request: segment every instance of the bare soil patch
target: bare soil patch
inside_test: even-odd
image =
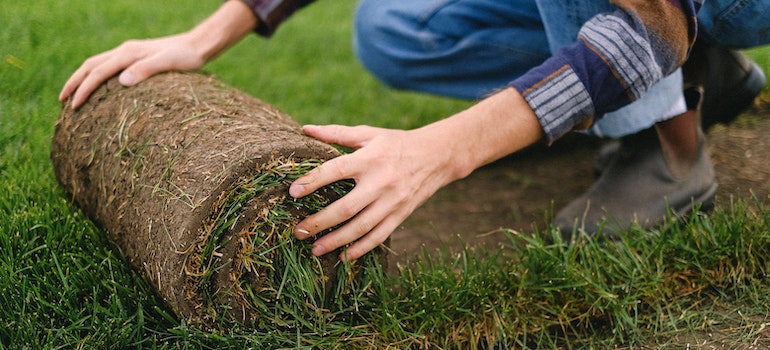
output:
[[[524,152],[503,159],[478,170],[465,179],[456,182],[444,188],[415,212],[392,237],[392,248],[397,254],[390,257],[391,267],[402,265],[418,256],[424,247],[430,251],[447,247],[453,252],[464,247],[493,249],[509,240],[500,228],[507,228],[529,233],[534,232],[534,227],[544,229],[553,213],[588,188],[594,182],[593,167],[597,151],[604,141],[575,133],[549,147],[538,145]],[[732,198],[748,198],[755,196],[764,201],[768,200],[770,185],[770,109],[767,102],[759,102],[756,106],[729,125],[716,125],[707,133],[709,150],[715,167],[719,184],[717,207],[727,205]]]

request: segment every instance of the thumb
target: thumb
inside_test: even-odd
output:
[[[137,83],[136,75],[130,70],[126,68],[119,76],[119,81],[121,85],[126,86],[131,86]]]
[[[354,126],[354,127],[338,125],[306,125],[302,127],[305,134],[321,141],[328,143],[356,149],[363,147],[366,143],[381,132],[382,129],[368,126]]]
[[[151,59],[144,59],[133,64],[124,70],[119,77],[119,82],[125,86],[131,86],[143,81],[149,77],[164,70],[166,70]]]

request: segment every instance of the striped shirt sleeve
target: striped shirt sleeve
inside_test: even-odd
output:
[[[282,22],[288,18],[297,10],[313,2],[315,0],[239,0],[244,2],[254,13],[259,19],[259,24],[255,31],[259,34],[267,37],[271,36]]]
[[[522,94],[537,115],[549,144],[572,130],[589,127],[594,120],[609,112],[616,110],[638,99],[652,86],[684,63],[697,34],[697,24],[695,16],[700,6],[699,1],[654,0],[618,0],[616,11],[595,16],[582,27],[576,43],[562,49],[539,66],[509,84]]]

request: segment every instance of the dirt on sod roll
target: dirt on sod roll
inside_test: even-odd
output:
[[[226,320],[271,327],[289,327],[304,316],[311,318],[334,306],[343,307],[363,291],[357,290],[370,267],[385,260],[382,251],[369,254],[351,266],[339,263],[337,251],[316,259],[309,251],[313,244],[293,238],[293,227],[302,218],[317,211],[349,191],[353,186],[351,182],[338,182],[300,200],[288,196],[288,186],[295,179],[321,163],[340,154],[335,148],[306,136],[292,119],[269,105],[203,74],[173,72],[155,76],[135,87],[123,88],[114,77],[96,90],[85,105],[76,110],[64,106],[57,123],[52,144],[51,157],[58,180],[77,205],[117,243],[133,267],[149,280],[156,291],[176,313],[194,324],[210,326]]]

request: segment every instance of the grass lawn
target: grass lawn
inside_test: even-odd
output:
[[[235,326],[213,331],[197,330],[174,316],[127,265],[118,248],[74,206],[58,188],[48,157],[53,126],[60,109],[57,94],[71,72],[87,57],[113,47],[127,39],[159,36],[184,31],[218,8],[220,1],[196,2],[172,0],[162,2],[67,0],[43,2],[5,1],[0,16],[0,122],[0,348],[421,348],[610,348],[682,348],[717,344],[729,347],[770,347],[770,281],[770,213],[766,201],[738,202],[707,217],[695,216],[686,225],[637,234],[618,244],[601,245],[588,241],[549,244],[511,231],[510,247],[498,252],[424,256],[399,276],[383,276],[374,283],[376,291],[344,322],[330,318],[326,324],[268,329],[246,329]],[[353,0],[337,0],[315,5],[297,15],[269,41],[252,35],[205,68],[226,82],[275,105],[302,123],[366,124],[396,128],[412,128],[449,115],[467,106],[469,102],[388,90],[368,75],[353,58],[349,43]],[[766,70],[770,65],[767,48],[749,52]]]

